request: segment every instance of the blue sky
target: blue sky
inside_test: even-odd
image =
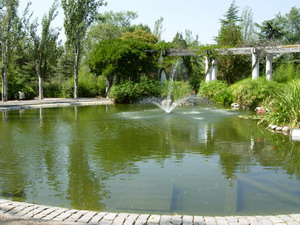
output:
[[[117,12],[120,11],[133,11],[138,13],[139,17],[133,22],[147,24],[152,29],[156,20],[163,16],[164,20],[163,26],[165,30],[162,35],[162,38],[167,41],[171,41],[178,31],[183,33],[187,29],[191,30],[194,35],[198,35],[201,44],[210,44],[214,43],[214,38],[218,33],[220,26],[220,21],[224,16],[230,5],[233,0],[147,0],[107,0],[108,6],[100,8],[100,12],[111,11]],[[291,7],[295,6],[300,9],[300,0],[236,0],[235,3],[239,8],[240,14],[246,5],[253,10],[253,16],[254,22],[260,23],[265,20],[272,19],[278,13],[285,14],[290,11]],[[34,13],[34,17],[41,19],[43,15],[47,12],[54,0],[31,0],[32,4],[31,9]],[[63,12],[60,8],[59,14],[52,26],[63,27]],[[28,0],[20,0],[20,15]],[[62,40],[64,38],[62,34],[61,36]]]

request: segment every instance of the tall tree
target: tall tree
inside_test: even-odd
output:
[[[238,47],[242,45],[243,41],[240,23],[240,18],[238,15],[238,9],[236,5],[234,0],[230,6],[223,19],[221,19],[221,27],[218,35],[216,39],[218,46],[222,48],[227,47]],[[237,55],[231,55],[229,56],[219,56],[218,59],[220,65],[219,68],[219,73],[222,79],[229,83],[233,83],[240,79],[247,77],[250,73],[247,65],[249,64],[246,60],[245,56]]]
[[[57,30],[50,28],[51,23],[57,15],[57,6],[58,8],[57,0],[55,0],[47,15],[44,16],[42,20],[42,30],[41,37],[37,36],[37,27],[38,25],[36,21],[32,24],[31,29],[31,36],[33,40],[34,44],[35,54],[34,53],[35,60],[34,58],[35,63],[36,71],[39,81],[39,100],[43,100],[43,80],[45,77],[49,67],[49,59],[53,51],[56,47],[56,42],[58,38],[58,34]]]
[[[7,79],[9,71],[9,66],[11,57],[11,53],[13,45],[16,35],[14,35],[17,27],[18,27],[19,23],[19,19],[17,13],[17,9],[19,4],[19,0],[0,0],[1,11],[0,12],[0,40],[2,60],[1,70],[2,84],[2,101],[7,101],[8,96],[7,89],[8,83]]]
[[[153,32],[154,35],[157,36],[158,40],[161,41],[161,36],[164,31],[163,26],[163,19],[164,21],[163,17],[161,17],[155,21]]]
[[[250,44],[256,40],[254,25],[253,18],[253,13],[251,8],[247,7],[245,7],[242,13],[241,18],[241,28],[242,36],[243,40],[246,45]]]
[[[83,46],[82,45],[85,38],[86,34],[88,28],[95,19],[97,14],[97,11],[99,7],[105,4],[104,0],[62,0],[61,4],[64,11],[65,18],[64,19],[64,26],[67,39],[67,44],[71,45],[74,53],[74,98],[78,98],[78,75],[80,59],[81,59]]]

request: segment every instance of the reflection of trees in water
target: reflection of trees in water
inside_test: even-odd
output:
[[[251,167],[257,164],[263,167],[268,167],[273,170],[278,169],[286,170],[288,174],[296,174],[299,179],[300,172],[300,152],[299,143],[289,141],[289,138],[281,134],[272,133],[263,127],[259,127],[254,121],[244,121],[237,118],[229,118],[222,121],[213,126],[214,136],[207,141],[206,148],[201,148],[200,152],[204,154],[218,154],[220,157],[220,164],[224,174],[230,179],[234,178],[236,173],[247,173],[251,172]]]
[[[135,174],[139,173],[137,162],[153,159],[162,166],[167,158],[175,157],[179,162],[184,158],[186,153],[199,153],[208,158],[215,155],[219,155],[219,164],[224,175],[229,179],[234,179],[237,173],[250,173],[252,166],[256,164],[273,169],[282,169],[292,176],[296,175],[300,180],[300,160],[299,143],[289,141],[285,136],[271,133],[264,128],[259,129],[253,121],[246,121],[235,118],[225,118],[216,123],[204,120],[193,120],[188,117],[182,117],[175,114],[169,115],[165,118],[128,120],[124,119],[116,120],[111,112],[118,112],[118,109],[112,106],[108,111],[105,107],[89,107],[46,109],[22,113],[12,112],[7,115],[0,125],[0,154],[0,168],[13,168],[14,174],[0,173],[0,190],[3,195],[22,198],[37,198],[40,193],[39,190],[34,190],[34,186],[41,187],[40,183],[45,182],[52,188],[57,198],[66,197],[74,208],[100,210],[105,208],[102,202],[110,198],[110,194],[106,185],[106,180],[121,174]],[[126,110],[126,106],[118,106],[122,110]],[[28,189],[33,192],[28,195]],[[37,123],[38,118],[41,122]]]

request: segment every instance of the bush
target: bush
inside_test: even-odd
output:
[[[268,81],[264,78],[258,78],[254,80],[250,78],[249,78],[238,82],[230,86],[230,91],[232,92],[233,100],[233,101],[246,108],[253,109],[260,105],[265,99],[272,96],[281,90],[281,86],[279,83],[272,81]]]
[[[266,116],[265,120],[270,123],[278,125],[289,125],[293,127],[299,127],[300,117],[300,80],[293,80],[284,86],[282,91],[275,93],[274,97],[267,106],[270,111]]]
[[[216,81],[205,82],[201,82],[199,92],[198,96],[199,95],[205,97],[207,97],[214,101],[215,103],[225,105],[230,105],[232,102],[232,94],[230,90],[229,89],[228,84],[223,81],[215,80]]]
[[[94,74],[90,73],[81,73],[80,75],[79,73],[78,86],[78,96],[81,97],[89,97],[104,96],[105,92],[106,78],[103,76],[95,76]],[[63,97],[72,98],[74,95],[74,81],[72,77],[65,82],[63,86],[62,95]]]
[[[299,65],[295,65],[292,63],[285,63],[287,64],[282,64],[275,70],[273,80],[280,83],[285,83],[294,79],[299,78],[300,78],[300,67]]]
[[[44,82],[43,87],[43,96],[46,98],[52,97],[54,98],[58,98],[63,96],[62,93],[62,86],[61,82],[55,81],[51,81],[53,82]]]
[[[178,81],[173,81],[172,87],[171,98],[175,101],[179,99],[184,98],[188,96],[192,93],[192,89],[188,82]],[[162,92],[161,97],[167,97],[169,90],[169,81],[167,82],[168,81],[164,82],[162,89]]]
[[[113,86],[110,91],[110,97],[114,99],[116,103],[131,103],[138,100],[149,97],[156,97],[160,96],[162,90],[162,86],[160,82],[151,80],[147,78],[143,77],[140,81],[139,83],[134,83],[131,81],[127,81],[124,83],[120,85]]]

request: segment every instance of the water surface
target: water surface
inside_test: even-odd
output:
[[[112,105],[104,106],[74,107],[13,111],[0,114],[0,198],[4,198],[42,204],[88,210],[143,213],[206,215],[240,215],[299,213],[300,201],[300,147],[298,142],[292,142],[284,135],[273,133],[257,125],[255,121],[238,119],[237,115],[242,112],[198,107],[188,107],[176,108],[171,114],[166,114],[161,110],[151,106],[135,105]]]

